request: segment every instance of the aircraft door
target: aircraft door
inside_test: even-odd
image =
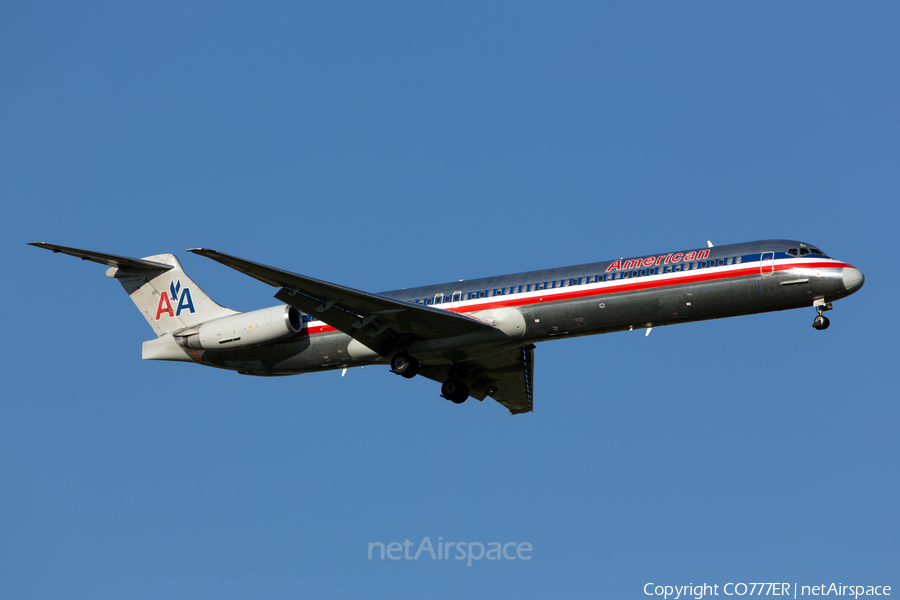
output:
[[[760,262],[761,275],[765,276],[770,275],[774,272],[774,252],[770,251],[771,252],[763,252],[761,255],[761,264]]]
[[[452,297],[451,308],[455,309],[459,308],[462,295],[462,291],[454,291]]]

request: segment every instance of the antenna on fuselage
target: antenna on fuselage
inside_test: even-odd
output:
[[[709,248],[712,248],[713,246],[712,242],[708,240],[707,243]]]

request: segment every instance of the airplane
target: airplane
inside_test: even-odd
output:
[[[280,376],[347,368],[370,365],[390,365],[392,372],[408,379],[420,375],[440,383],[442,397],[458,405],[471,396],[480,401],[489,396],[515,414],[533,412],[535,343],[550,340],[639,329],[649,334],[652,327],[812,306],[817,311],[812,327],[822,331],[830,325],[824,312],[833,309],[832,302],[857,292],[864,284],[863,272],[809,244],[791,240],[768,240],[694,249],[391,291],[375,294],[289,272],[209,249],[187,249],[279,289],[274,297],[284,304],[242,313],[218,305],[189,278],[173,254],[161,254],[138,259],[37,242],[30,245],[110,266],[105,275],[118,280],[158,336],[142,345],[142,359],[191,362],[257,376]]]

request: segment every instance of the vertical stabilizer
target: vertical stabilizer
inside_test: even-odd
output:
[[[140,259],[146,261],[167,265],[171,267],[163,271],[132,270],[127,266],[112,267],[107,271],[107,275],[118,280],[159,337],[168,332],[195,326],[206,321],[235,314],[233,310],[221,306],[215,302],[184,272],[178,259],[173,254],[161,254]]]

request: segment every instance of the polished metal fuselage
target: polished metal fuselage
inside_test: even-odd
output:
[[[481,318],[507,314],[502,311],[518,311],[525,323],[521,334],[432,342],[419,358],[424,365],[460,362],[528,344],[569,337],[607,333],[819,305],[846,297],[862,285],[862,275],[854,267],[824,255],[790,255],[787,250],[810,246],[793,240],[768,240],[574,266],[386,292],[382,295],[406,302],[424,304]],[[202,363],[254,375],[285,375],[390,362],[390,356],[355,356],[350,346],[352,338],[312,319],[295,338],[284,342],[234,351],[205,353]]]

